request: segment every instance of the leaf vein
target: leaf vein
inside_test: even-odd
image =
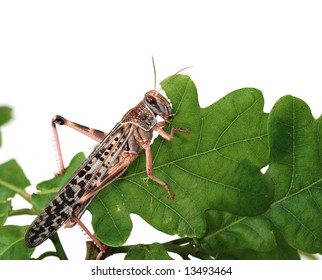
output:
[[[237,115],[231,122],[222,132],[219,136],[215,144],[214,148],[216,148],[220,140],[225,134],[229,129],[236,121],[253,107],[260,99],[258,97],[252,104],[243,111],[239,113],[236,109]]]
[[[315,239],[321,241],[321,239],[312,232],[292,211],[284,206],[284,205],[281,204],[276,206],[280,208],[289,214],[290,215],[297,221],[299,225],[312,235]]]
[[[104,208],[104,209],[106,213],[110,218],[119,235],[123,240],[123,237],[120,230],[119,229],[116,225],[115,220],[114,221],[113,216],[105,205],[106,205],[100,197],[99,195],[98,198],[97,198]],[[103,216],[99,219],[97,224],[100,224],[101,221],[104,220],[105,217]]]
[[[146,188],[134,181],[129,179],[127,179],[127,181],[140,188],[147,192],[149,195],[149,196],[153,198],[161,204],[166,208],[173,212],[179,219],[185,222],[188,226],[192,232],[196,232],[195,231],[193,227],[189,222],[188,220],[172,207],[169,205],[165,203],[151,192]]]

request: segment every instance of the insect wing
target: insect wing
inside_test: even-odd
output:
[[[119,122],[114,128],[97,147],[85,161],[79,169],[75,172],[71,178],[61,189],[58,193],[41,213],[35,219],[28,230],[25,236],[25,242],[28,247],[36,247],[52,236],[58,229],[70,219],[70,213],[75,210],[74,207],[81,198],[92,189],[95,187],[97,181],[109,168],[113,163],[125,145],[130,133],[128,126],[124,126]],[[89,201],[85,201],[79,208],[76,214],[79,219],[83,214],[93,197]]]

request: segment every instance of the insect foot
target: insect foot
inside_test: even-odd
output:
[[[93,241],[87,241],[86,244],[86,255],[85,259],[88,260],[103,260],[107,258],[108,256],[112,255],[112,249],[114,248],[104,245],[104,251],[102,251],[97,247]]]

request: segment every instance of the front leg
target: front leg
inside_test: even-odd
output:
[[[174,196],[171,191],[168,185],[163,181],[159,178],[158,178],[153,175],[153,166],[152,155],[150,147],[150,141],[148,140],[140,140],[138,144],[145,150],[146,158],[146,172],[148,177],[155,182],[162,186],[167,192],[170,200],[174,200]],[[159,133],[160,136],[169,141],[173,139],[175,131],[180,131],[186,133],[190,133],[190,131],[186,129],[186,130],[179,128],[173,128],[171,129],[170,134],[164,131],[162,128],[165,124],[165,122],[159,122],[152,128],[155,130]]]
[[[157,131],[160,136],[168,141],[171,141],[173,139],[175,131],[178,131],[183,132],[187,134],[191,132],[187,129],[175,128],[171,128],[170,133],[165,132],[162,128],[166,123],[165,121],[160,121],[162,122],[158,122],[153,128],[153,130]]]
[[[146,173],[149,178],[160,185],[167,191],[169,199],[174,201],[174,197],[168,185],[163,181],[161,179],[154,176],[153,173],[152,155],[149,143],[140,143],[141,146],[145,149],[146,159]]]

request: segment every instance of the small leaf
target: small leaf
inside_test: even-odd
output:
[[[6,226],[0,226],[0,260],[25,260],[30,258],[35,248],[27,248],[24,241],[24,235],[28,227],[29,226]]]
[[[4,125],[7,122],[12,118],[12,109],[10,107],[4,106],[0,106],[0,126]],[[0,132],[0,148],[2,143],[2,139],[1,130]]]
[[[75,155],[66,169],[63,175],[53,177],[52,179],[41,182],[36,187],[39,192],[32,194],[32,202],[35,209],[39,212],[46,206],[57,193],[60,189],[68,180],[79,167],[85,159],[85,155],[82,152]]]
[[[157,243],[152,244],[148,246],[144,245],[137,245],[132,247],[125,257],[125,260],[172,260],[172,259],[168,254],[166,250],[161,244]]]
[[[5,200],[9,198],[12,198],[16,193],[20,193],[23,190],[28,186],[30,185],[30,183],[23,171],[19,165],[15,160],[10,160],[0,165],[0,200]]]
[[[1,126],[8,122],[12,117],[12,109],[10,107],[4,106],[0,106],[0,126]]]

